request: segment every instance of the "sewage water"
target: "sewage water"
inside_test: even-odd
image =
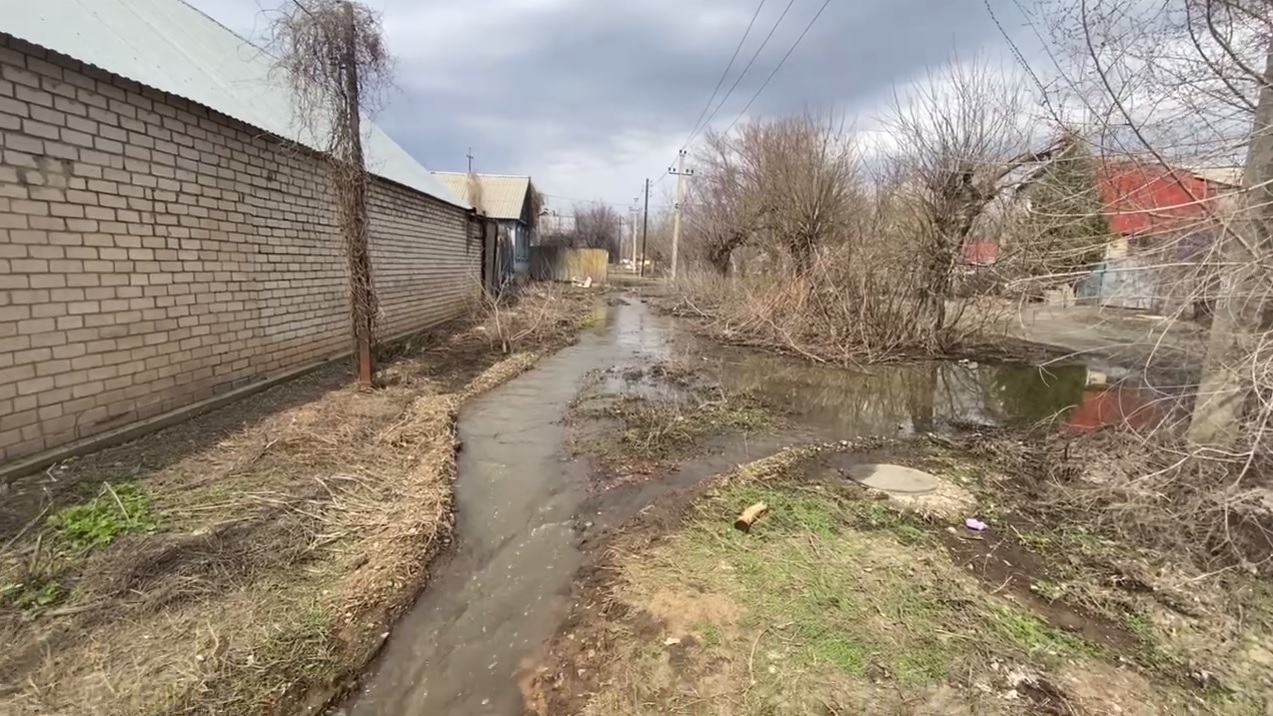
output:
[[[463,445],[458,457],[456,491],[458,543],[453,557],[443,562],[418,602],[397,624],[363,690],[340,712],[353,716],[415,716],[451,714],[522,714],[521,697],[513,679],[522,659],[549,637],[564,612],[564,597],[581,559],[573,519],[585,495],[587,467],[567,455],[565,418],[581,384],[592,371],[616,365],[652,364],[667,358],[670,325],[636,302],[612,307],[595,329],[585,333],[577,343],[542,361],[536,368],[469,402],[460,413],[458,431]]]
[[[991,424],[1016,420],[1034,420],[1074,411],[1090,388],[1091,372],[1082,367],[981,366],[967,362],[888,366],[865,372],[833,369],[768,354],[706,346],[676,332],[673,319],[655,315],[636,299],[606,308],[602,319],[575,344],[544,360],[535,368],[468,403],[460,413],[458,431],[463,444],[458,458],[456,552],[438,564],[422,597],[397,624],[363,689],[335,713],[347,716],[427,716],[449,714],[512,716],[525,713],[515,679],[523,661],[550,637],[564,613],[571,580],[582,560],[576,526],[585,517],[599,526],[617,524],[664,493],[797,441],[926,431],[943,422]],[[671,474],[637,487],[617,504],[588,494],[588,465],[571,458],[566,447],[570,405],[595,371],[646,367],[673,358],[700,362],[727,389],[754,390],[782,408],[797,427],[780,435],[750,436],[687,462]]]

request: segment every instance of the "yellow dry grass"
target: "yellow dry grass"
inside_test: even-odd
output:
[[[280,714],[310,712],[350,685],[379,647],[389,625],[425,585],[429,562],[450,538],[457,408],[469,397],[498,385],[533,364],[540,351],[569,339],[592,299],[566,300],[557,291],[500,311],[503,325],[525,331],[510,355],[485,325],[474,324],[429,341],[424,350],[409,349],[384,371],[386,385],[370,392],[348,387],[343,366],[275,388],[258,398],[88,458],[50,473],[92,487],[126,484],[141,495],[132,509],[146,512],[146,530],[122,528],[98,545],[79,542],[41,516],[0,558],[0,635],[8,646],[0,658],[0,714]],[[115,501],[99,500],[80,517],[95,525],[109,517]]]

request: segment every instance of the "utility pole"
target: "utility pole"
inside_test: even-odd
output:
[[[644,271],[648,233],[648,216],[650,183],[648,177],[645,181],[642,236],[641,249],[641,258],[639,276],[644,276]]]
[[[679,247],[682,213],[682,205],[684,198],[684,180],[694,174],[692,169],[686,170],[684,165],[687,152],[684,148],[678,152],[678,162],[677,167],[669,169],[669,173],[677,176],[676,197],[674,208],[671,265],[671,271],[670,276],[672,281],[676,280],[677,274]]]
[[[375,371],[372,344],[374,333],[375,297],[371,281],[370,253],[368,245],[367,178],[361,137],[359,84],[356,47],[357,35],[354,10],[352,2],[344,2],[344,40],[341,52],[344,71],[345,131],[345,156],[337,157],[336,161],[345,163],[351,179],[342,208],[345,238],[348,243],[352,313],[355,342],[358,384],[363,387],[371,387]]]
[[[472,148],[470,146],[466,155],[468,162],[468,172],[471,174],[473,170],[473,163],[474,157],[472,153]]]
[[[637,221],[640,210],[640,197],[634,197],[633,205],[629,209],[629,222],[631,230],[632,254],[633,268],[635,269],[637,265],[638,249],[638,240]]]

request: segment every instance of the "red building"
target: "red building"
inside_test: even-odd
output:
[[[1126,161],[1106,163],[1098,173],[1097,185],[1111,232],[1115,235],[1129,237],[1159,235],[1194,229],[1212,220],[1215,214],[1217,196],[1226,189],[1187,170]]]

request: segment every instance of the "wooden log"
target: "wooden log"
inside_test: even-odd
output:
[[[734,522],[734,527],[739,530],[745,532],[749,532],[751,526],[768,512],[769,508],[765,503],[761,502],[752,505],[744,510]]]

